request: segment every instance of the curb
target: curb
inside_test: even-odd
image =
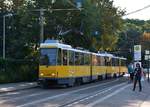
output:
[[[150,104],[149,99],[150,101],[150,96],[148,96],[140,106],[141,107],[148,107]]]
[[[36,83],[34,84],[31,86],[32,85],[28,86],[24,86],[16,88],[14,87],[9,86],[9,88],[0,88],[0,94],[11,92],[19,91],[28,89],[37,88],[38,86],[38,84]]]

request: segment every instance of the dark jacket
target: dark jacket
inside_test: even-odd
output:
[[[142,69],[140,68],[135,68],[134,73],[135,77],[138,79],[140,79],[142,75]]]

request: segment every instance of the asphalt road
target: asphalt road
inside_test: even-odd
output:
[[[123,105],[125,105],[128,103],[120,100],[123,98],[118,99],[118,97],[113,97],[120,94],[124,94],[125,92],[124,90],[132,86],[132,84],[128,84],[126,79],[122,78],[118,78],[120,79],[114,79],[106,80],[102,81],[83,85],[69,88],[54,88],[46,89],[36,88],[25,90],[0,94],[0,107],[127,107]],[[117,105],[117,101],[119,102]],[[108,100],[109,98],[110,102]],[[113,101],[114,103],[111,102]]]

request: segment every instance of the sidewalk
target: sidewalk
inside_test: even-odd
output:
[[[145,83],[144,86],[145,84],[145,88],[146,92],[145,90],[146,94],[145,92],[146,98],[145,100],[144,98],[144,101],[141,105],[140,107],[150,107],[150,81],[149,83],[146,79],[144,83]]]
[[[142,107],[150,107],[150,95],[144,102],[141,106]]]
[[[127,91],[129,92],[128,95],[130,96],[131,100],[130,102],[133,102],[128,105],[133,105],[133,107],[134,107],[134,105],[137,107],[150,107],[150,82],[147,81],[147,79],[143,81],[142,82],[142,92],[139,92],[139,87],[137,82],[137,84],[136,91],[132,91],[133,85],[128,89],[131,89]]]
[[[22,82],[18,83],[12,83],[4,84],[0,84],[0,93],[4,93],[14,91],[28,89],[33,88],[38,86],[37,83],[38,82]]]
[[[128,83],[123,86],[124,87],[118,88],[118,90],[114,90],[113,92],[108,94],[107,96],[107,94],[101,98],[97,98],[96,101],[91,103],[91,104],[95,106],[92,107],[150,107],[150,82],[147,81],[147,79],[143,81],[142,82],[142,92],[139,92],[139,88],[138,83],[135,91],[131,90],[133,89],[133,83]],[[91,107],[91,105],[89,106]]]

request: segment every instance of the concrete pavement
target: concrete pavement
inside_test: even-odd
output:
[[[141,105],[141,107],[150,107],[150,93],[149,95]],[[150,91],[150,90],[149,89],[149,91]]]
[[[150,83],[147,82],[147,80],[143,81],[142,82],[143,89],[141,93],[140,91],[139,93],[138,84],[135,91],[132,91],[133,85],[133,83],[129,83],[125,80],[120,79],[118,80],[110,80],[104,83],[103,82],[105,81],[95,83],[78,86],[77,87],[58,89],[48,89],[34,88],[29,90],[17,91],[9,93],[5,93],[0,95],[0,107],[29,107],[150,107]],[[14,83],[10,84],[6,84],[0,85],[0,90],[5,89],[9,90],[14,89],[20,89],[36,87],[36,83]]]
[[[139,91],[138,83],[135,91],[132,91],[133,85],[132,83],[128,84],[127,84],[124,86],[115,90],[111,93],[104,96],[103,98],[97,97],[97,100],[95,97],[95,101],[91,102],[90,100],[90,104],[87,104],[91,106],[89,107],[150,107],[150,82],[149,84],[146,80],[142,82],[143,89],[142,92],[139,92]]]

